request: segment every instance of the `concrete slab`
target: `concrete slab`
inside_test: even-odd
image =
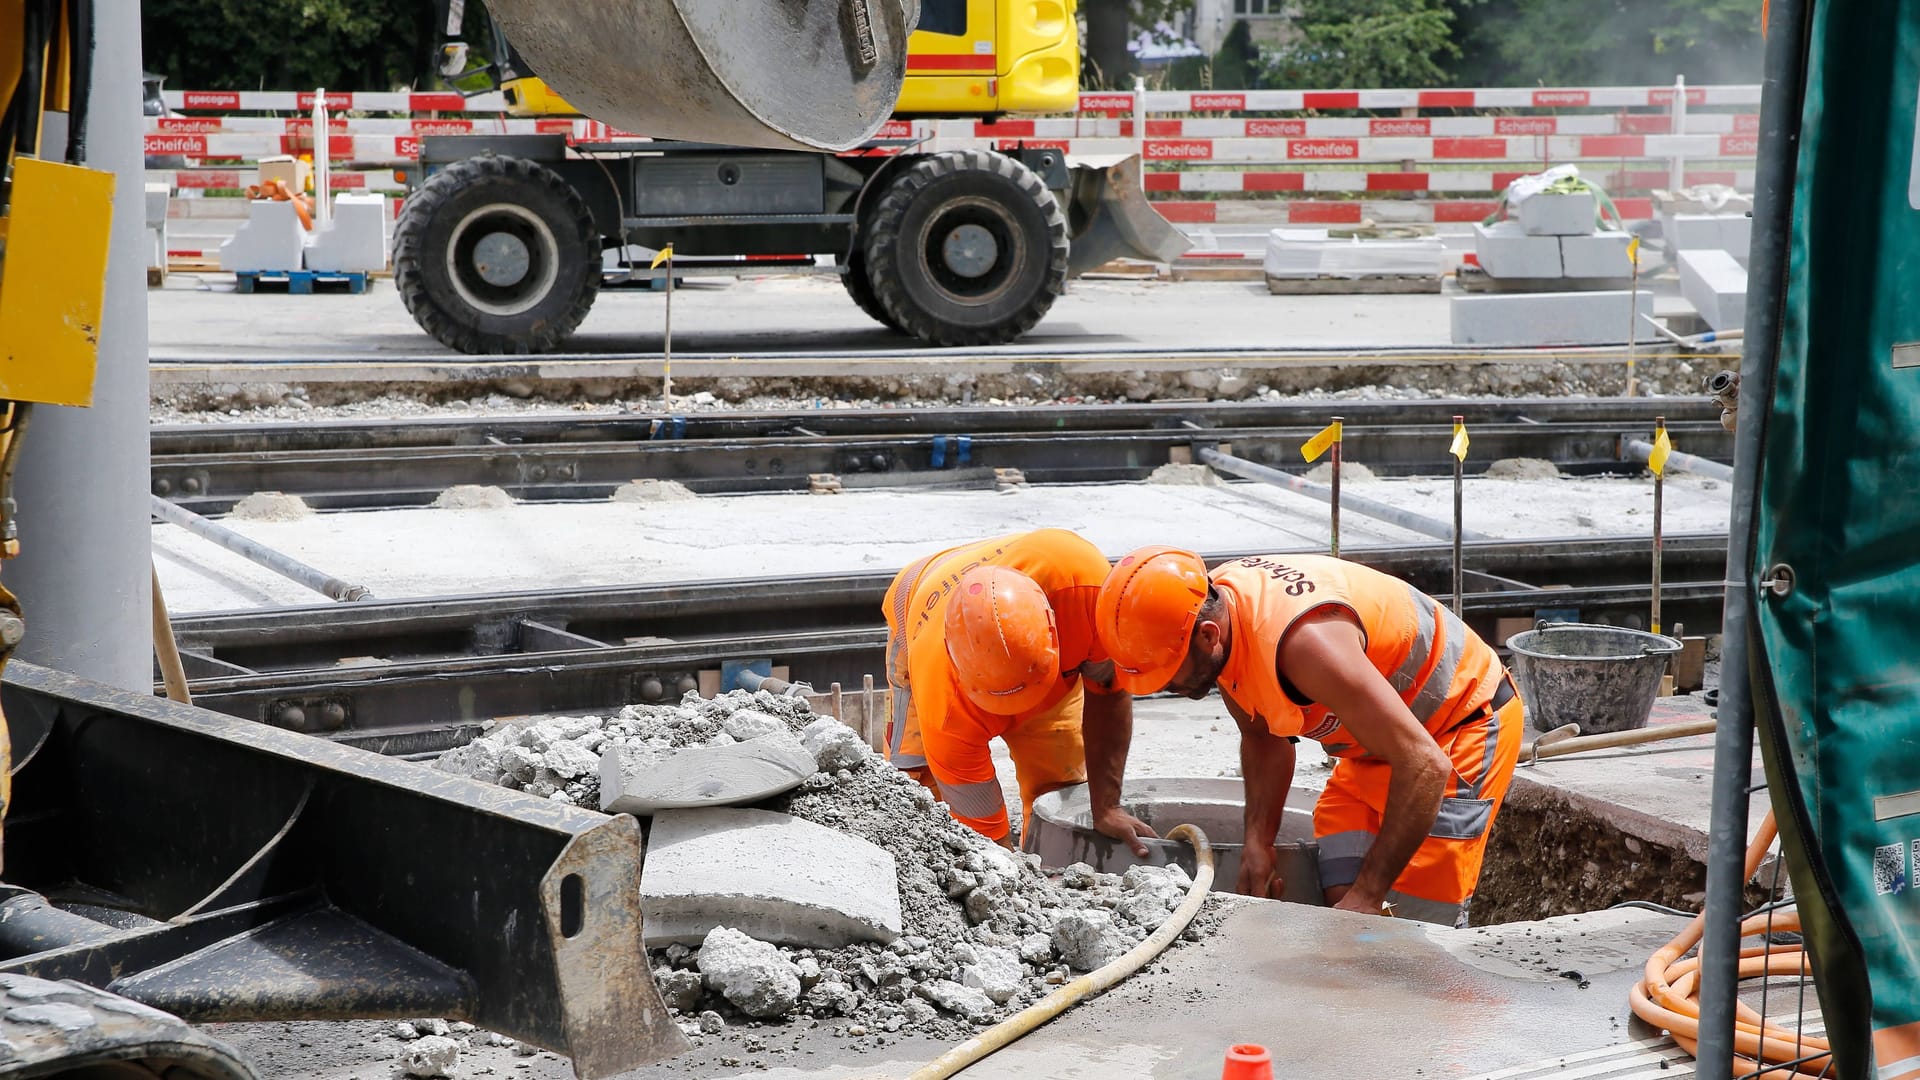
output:
[[[1680,252],[1694,250],[1724,250],[1725,236],[1722,229],[1722,215],[1710,214],[1682,214],[1673,214],[1665,226],[1665,241],[1669,251]]]
[[[791,734],[779,732],[725,746],[664,749],[632,744],[615,747],[600,755],[600,810],[647,816],[658,810],[737,805],[757,801],[795,788],[817,769],[813,755]]]
[[[1457,345],[1510,346],[1548,344],[1567,345],[1592,345],[1624,343],[1632,332],[1641,340],[1652,340],[1658,333],[1635,313],[1651,317],[1654,309],[1652,294],[1640,291],[1636,309],[1628,289],[1584,292],[1457,295],[1450,299],[1453,342]]]
[[[1588,235],[1560,237],[1560,241],[1564,276],[1571,279],[1631,279],[1633,265],[1626,254],[1631,238],[1626,232],[1608,232],[1594,232]]]
[[[1322,549],[1328,540],[1328,509],[1308,497],[1254,482],[1212,487],[1155,485],[1043,486],[1006,491],[853,491],[827,498],[798,494],[715,497],[657,506],[612,503],[518,505],[494,510],[411,510],[318,514],[296,522],[225,521],[230,528],[333,574],[366,585],[382,598],[455,594],[511,588],[586,586],[900,567],[961,537],[981,537],[1054,525],[1079,531],[1113,558],[1149,543],[1181,544],[1201,551]],[[1629,479],[1575,478],[1528,482],[1472,477],[1465,482],[1467,528],[1502,537],[1650,534],[1651,485]],[[169,607],[179,613],[323,602],[317,594],[168,524],[154,527],[155,552]],[[1725,530],[1726,491],[1677,474],[1665,486],[1668,532]],[[1416,478],[1350,485],[1349,489],[1445,520],[1451,517],[1451,484]],[[1423,542],[1422,536],[1348,512],[1342,518],[1343,541],[1350,546]]]
[[[1560,245],[1557,237],[1534,235],[1527,232],[1518,221],[1502,221],[1490,226],[1481,224],[1475,226],[1477,259],[1481,267],[1492,277],[1518,279],[1558,278],[1563,276]],[[1459,344],[1461,340],[1456,332],[1453,342]]]
[[[1715,330],[1731,330],[1743,327],[1746,307],[1747,271],[1732,255],[1723,250],[1680,251],[1677,259],[1683,296],[1695,307],[1704,321]]]
[[[1596,200],[1590,192],[1561,194],[1537,194],[1520,201],[1515,208],[1519,223],[1527,234],[1535,236],[1558,236],[1585,235],[1593,230],[1596,219]]]
[[[858,837],[778,813],[740,808],[663,810],[654,815],[642,878],[642,909],[647,945],[696,944],[717,925],[729,926],[760,940],[802,947],[837,947],[859,941],[891,942],[903,931],[896,864],[890,853]]]

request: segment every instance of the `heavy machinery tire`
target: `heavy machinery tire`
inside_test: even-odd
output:
[[[564,341],[587,315],[601,283],[601,241],[589,207],[568,183],[540,164],[520,158],[483,155],[456,162],[435,174],[407,199],[395,232],[394,285],[419,326],[443,344],[463,353],[518,354],[550,351]]]
[[[897,332],[902,332],[902,328],[879,302],[873,289],[866,258],[863,253],[857,251],[848,258],[845,274],[840,275],[842,283],[851,298],[860,309],[876,321]]]
[[[865,247],[868,276],[878,301],[904,331],[937,346],[984,346],[1015,340],[1038,322],[1065,288],[1069,246],[1066,222],[1056,199],[1032,170],[1013,158],[987,151],[967,150],[933,154],[909,167],[895,180],[874,211]]]

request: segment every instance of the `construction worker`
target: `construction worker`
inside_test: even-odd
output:
[[[980,541],[939,552],[911,564],[894,579],[883,605],[888,626],[889,758],[936,791],[957,819],[998,844],[1011,847],[1009,812],[995,771],[990,744],[996,736],[1006,743],[1017,770],[1024,823],[1039,795],[1087,779],[1084,738],[1108,757],[1107,743],[1131,739],[1131,697],[1112,688],[1112,671],[1093,629],[1094,602],[1110,568],[1105,556],[1087,540],[1067,530],[1048,529]],[[1119,809],[1117,773],[1111,782],[1112,797],[1097,805],[1096,827],[1115,836],[1153,835],[1145,824]]]
[[[1278,895],[1272,847],[1292,780],[1297,738],[1316,739],[1337,763],[1313,814],[1321,882],[1328,903],[1338,908],[1464,926],[1491,827],[1512,778],[1523,732],[1522,703],[1495,652],[1440,603],[1397,578],[1336,558],[1286,554],[1236,559],[1208,574],[1199,556],[1180,549],[1149,546],[1122,558],[1101,591],[1096,612],[1098,632],[1116,665],[1118,684],[1140,694],[1166,689],[1198,700],[1217,685],[1240,729],[1246,829],[1238,889],[1250,895]],[[1115,767],[1089,759],[1090,770]]]

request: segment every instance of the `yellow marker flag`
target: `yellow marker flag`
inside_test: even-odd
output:
[[[673,257],[674,253],[671,244],[658,251],[650,264],[650,268],[656,269],[664,262]]]
[[[1467,455],[1470,441],[1465,425],[1461,423],[1455,425],[1449,453],[1463,462]]]
[[[1665,466],[1672,451],[1672,446],[1670,438],[1666,430],[1662,428],[1656,436],[1647,464],[1654,473],[1663,475]]]
[[[1630,241],[1627,247],[1627,254],[1631,263],[1636,266],[1638,261],[1638,252],[1641,242],[1640,237],[1636,235]]]
[[[1323,455],[1332,444],[1342,439],[1342,422],[1335,421],[1323,429],[1301,446],[1301,452],[1305,461],[1313,462]]]

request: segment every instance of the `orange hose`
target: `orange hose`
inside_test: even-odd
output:
[[[1667,1031],[1686,1052],[1697,1055],[1700,1015],[1698,957],[1681,958],[1699,943],[1704,927],[1704,914],[1695,917],[1686,928],[1649,958],[1642,979],[1630,990],[1630,1005],[1636,1017]],[[1806,1036],[1773,1024],[1747,1004],[1737,1001],[1734,1041],[1735,1054],[1747,1065],[1778,1067],[1814,1053],[1822,1054],[1788,1070],[1791,1074],[1816,1080],[1828,1066],[1829,1043],[1822,1037]],[[1808,976],[1812,972],[1803,947],[1763,943],[1740,949],[1737,976],[1742,979],[1766,976]],[[1798,931],[1801,924],[1795,908],[1744,919],[1739,931],[1743,938],[1779,931]],[[1745,879],[1752,878],[1777,835],[1776,821],[1770,812],[1746,852]]]

